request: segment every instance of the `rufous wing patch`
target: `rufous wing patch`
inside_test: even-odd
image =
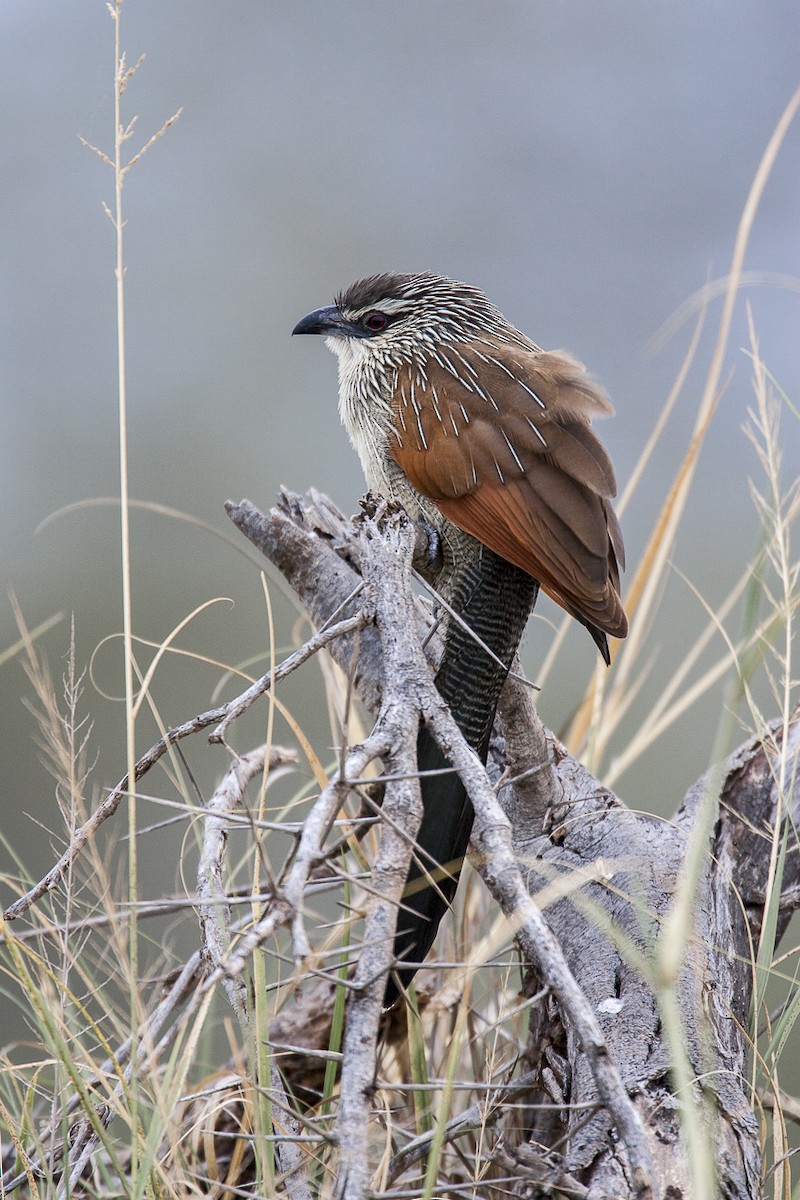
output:
[[[392,455],[415,488],[434,502],[454,524],[537,579],[545,592],[575,617],[615,636],[626,636],[627,624],[618,591],[623,550],[619,527],[609,501],[617,489],[609,456],[589,425],[590,416],[610,413],[611,406],[577,361],[564,353],[539,351],[520,336],[520,343],[482,337],[460,345],[442,347],[434,356],[399,370],[392,406],[396,437],[392,439]]]
[[[627,622],[618,592],[618,574],[613,550],[606,534],[607,554],[604,561],[588,551],[571,532],[564,536],[566,526],[555,513],[532,502],[531,490],[525,481],[517,481],[502,487],[484,486],[457,500],[441,500],[436,505],[455,525],[473,536],[501,557],[523,569],[539,581],[543,591],[568,612],[616,637],[624,637],[627,632]]]

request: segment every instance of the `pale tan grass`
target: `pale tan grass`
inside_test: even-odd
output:
[[[6,971],[30,1007],[42,1051],[22,1062],[0,1062],[0,1118],[10,1127],[23,1159],[52,1152],[78,1109],[67,1109],[73,1094],[93,1120],[106,1175],[91,1179],[86,1189],[109,1194],[110,1179],[129,1195],[222,1195],[219,1183],[206,1194],[192,1172],[223,1170],[214,1141],[202,1135],[218,1106],[180,1118],[192,1101],[215,1090],[198,1082],[201,1044],[210,1025],[213,992],[198,996],[171,1030],[150,1041],[128,1074],[120,1048],[153,1006],[157,972],[175,965],[167,942],[142,974],[144,936],[140,907],[137,815],[151,800],[140,791],[129,802],[127,875],[120,884],[119,855],[92,840],[63,892],[33,910],[34,929],[18,939],[5,929]],[[527,1041],[527,1007],[517,994],[518,970],[505,952],[515,929],[493,913],[484,888],[467,872],[469,883],[456,904],[458,919],[443,928],[437,947],[459,967],[420,975],[442,980],[415,1028],[416,1045],[387,1052],[381,1063],[371,1131],[376,1187],[388,1187],[394,1139],[424,1138],[428,1166],[415,1195],[442,1195],[438,1177],[446,1170],[481,1195],[495,1142],[493,1095],[514,1076]],[[737,663],[743,679],[754,663],[753,648],[770,657],[769,681],[786,730],[793,698],[793,640],[798,574],[789,536],[800,505],[798,489],[781,486],[778,428],[755,336],[751,338],[756,401],[751,434],[766,486],[753,497],[769,535],[764,558],[772,573],[764,583],[764,600],[772,606],[747,639],[737,641],[725,629],[747,583],[742,577],[694,637],[659,698],[609,768],[612,778],[627,769]],[[595,763],[606,762],[650,666],[646,634],[655,621],[700,452],[722,392],[732,308],[744,282],[742,262],[756,207],[782,138],[800,99],[800,92],[782,118],[755,178],[739,227],[718,332],[692,435],[628,592],[633,630],[610,675],[596,675],[571,732],[571,744],[585,748]],[[359,915],[370,887],[358,877],[372,857],[373,832],[362,845],[349,822],[355,808],[340,811],[342,911],[325,911],[310,892],[304,914],[311,944],[304,962],[283,961],[280,938],[251,960],[252,1010],[230,1036],[237,1080],[247,1078],[244,1130],[254,1130],[257,1194],[276,1195],[277,1179],[271,1132],[284,1123],[268,1040],[271,1020],[322,970],[343,961],[358,939]],[[114,157],[98,154],[114,168],[119,325],[121,522],[128,772],[136,723],[146,703],[159,729],[166,729],[156,698],[156,683],[167,659],[190,655],[228,678],[247,671],[182,649],[179,636],[214,600],[199,604],[158,643],[136,638],[131,607],[130,512],[126,439],[122,184],[125,174],[174,121],[172,117],[126,165],[121,154],[134,126],[121,127],[119,104],[133,76],[119,50],[119,6],[114,4],[116,140]],[[286,720],[314,776],[273,807],[267,778],[254,798],[249,840],[226,861],[230,880],[247,879],[251,914],[257,920],[278,871],[264,844],[282,821],[289,825],[315,785],[324,789],[346,747],[367,732],[347,676],[323,657],[320,665],[334,753],[316,748],[299,720],[271,690],[264,713],[264,740],[270,745],[278,718]],[[703,812],[673,915],[654,945],[639,949],[581,895],[587,881],[613,886],[608,863],[545,882],[536,899],[544,909],[566,897],[592,916],[599,931],[617,942],[621,955],[660,992],[679,1093],[688,1098],[693,1086],[674,985],[691,933],[692,905],[713,804]],[[767,923],[751,963],[758,995],[753,1028],[753,1088],[769,1096],[773,1197],[790,1195],[791,1149],[779,1076],[785,1059],[796,1050],[796,982],[785,966],[797,947],[776,954]],[[56,779],[65,838],[93,804],[79,673],[72,650],[61,704],[30,634],[21,639],[37,704],[40,738]],[[319,1109],[299,1122],[321,1195],[334,1194],[337,1151],[325,1137],[336,1102],[335,1070],[329,1071]],[[706,307],[721,288],[716,280],[699,293],[699,316],[682,367],[620,501],[622,511],[641,484],[696,354]],[[164,776],[174,795],[154,802],[177,808],[188,826],[179,869],[190,852],[196,801],[185,762],[175,753]],[[686,1127],[696,1195],[713,1196],[712,1160],[690,1118]],[[768,905],[774,915],[780,892],[781,831],[771,835]],[[270,665],[279,661],[270,588],[262,583]],[[714,636],[721,636],[726,651],[694,679],[693,675]],[[472,1114],[468,1134],[453,1148],[447,1143],[448,1122]],[[764,718],[751,689],[742,687],[750,725],[761,732]],[[781,987],[786,998],[774,1020],[766,1010],[766,986]],[[119,1114],[111,1135],[96,1115],[100,1100]],[[226,1187],[233,1196],[245,1158],[242,1140]],[[57,1170],[44,1169],[39,1191],[58,1196]],[[50,1138],[37,1133],[44,1109],[54,1118]],[[776,780],[787,790],[789,764],[780,762]],[[546,679],[562,641],[558,637],[541,676]],[[728,741],[730,728],[723,723],[715,750]],[[338,993],[340,1034],[345,984]],[[145,666],[138,658],[143,648],[154,652]],[[146,504],[172,519],[186,516]],[[194,890],[186,874],[186,904]],[[91,940],[102,921],[103,939]],[[118,903],[125,885],[129,904]]]
[[[623,698],[638,667],[664,586],[670,558],[680,523],[685,513],[690,489],[698,464],[699,456],[724,388],[723,377],[733,314],[740,288],[745,254],[762,195],[784,139],[800,105],[800,93],[798,89],[780,117],[756,171],[743,210],[736,235],[730,271],[727,276],[720,322],[690,441],[626,594],[626,607],[631,620],[631,633],[616,654],[616,668],[605,694],[603,721],[611,720],[613,726],[615,708]],[[593,697],[602,675],[598,667],[584,702],[574,720],[566,741],[569,748],[576,753],[587,741],[592,716],[596,711]],[[593,763],[597,770],[599,752],[609,740],[595,734]],[[685,377],[692,355],[687,354],[679,376]],[[694,336],[699,336],[699,319]],[[676,386],[671,396],[678,396]]]

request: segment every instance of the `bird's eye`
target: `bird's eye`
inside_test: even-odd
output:
[[[366,330],[372,333],[380,332],[388,326],[388,317],[382,312],[375,310],[364,315],[361,320],[362,327]]]

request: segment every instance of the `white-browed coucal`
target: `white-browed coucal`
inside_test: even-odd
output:
[[[339,411],[372,489],[402,504],[412,519],[423,521],[438,533],[441,567],[432,581],[437,591],[496,657],[490,657],[460,624],[445,617],[445,646],[435,683],[467,740],[485,762],[498,695],[540,588],[588,630],[608,664],[608,635],[624,638],[628,628],[619,593],[619,568],[624,565],[622,537],[611,503],[616,490],[612,463],[590,425],[591,417],[610,415],[612,407],[580,363],[562,351],[543,351],[509,323],[478,288],[430,273],[377,275],[355,283],[328,305],[301,318],[292,333],[323,334],[339,361]],[[453,772],[422,776],[423,819],[407,894],[399,913],[395,947],[398,962],[420,963],[433,942],[439,922],[455,892],[473,821],[472,807],[459,778]],[[440,771],[450,765],[423,724],[417,741],[420,772]],[[399,966],[397,975],[406,984],[417,966]],[[397,983],[389,980],[387,1003],[397,996]]]

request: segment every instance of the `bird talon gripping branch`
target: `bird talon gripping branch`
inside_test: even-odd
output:
[[[611,503],[616,487],[612,464],[589,420],[613,412],[607,398],[575,359],[562,351],[544,351],[515,329],[477,288],[427,273],[377,275],[353,284],[330,305],[303,316],[292,332],[324,335],[339,361],[339,410],[372,490],[402,505],[410,518],[434,529],[438,544],[429,577],[440,595],[464,623],[447,620],[444,652],[435,682],[468,742],[485,761],[498,695],[540,588],[587,629],[609,664],[608,636],[625,637],[628,628],[619,593],[619,570],[625,564],[622,537]],[[432,944],[438,924],[455,891],[474,816],[460,779],[453,772],[427,775],[422,788],[424,815],[409,890],[399,914],[395,946],[401,982],[407,983]],[[440,771],[450,765],[423,725],[418,740],[419,771]],[[437,863],[437,887],[419,885]],[[395,982],[389,980],[387,1003],[399,994]]]
[[[414,567],[426,580],[431,580],[437,577],[441,572],[444,561],[441,538],[434,526],[423,520],[415,521],[416,536],[412,562]]]

